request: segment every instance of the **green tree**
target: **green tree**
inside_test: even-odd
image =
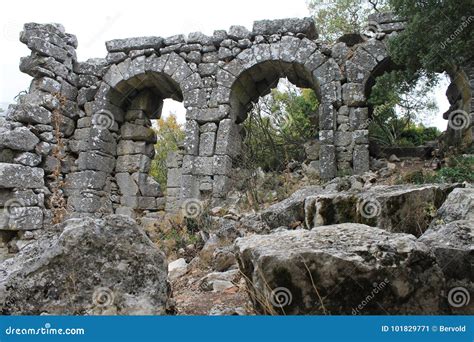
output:
[[[309,140],[316,137],[317,131],[317,112],[319,103],[314,92],[309,89],[298,90],[292,86],[284,90],[273,89],[271,93],[257,102],[244,123],[245,135],[243,146],[242,161],[247,168],[262,167],[266,171],[282,170],[290,160],[304,160],[304,150],[300,147]]]
[[[430,94],[432,86],[431,82],[424,78],[419,79],[415,84],[407,81],[407,71],[394,71],[378,77],[376,83],[373,87],[369,99],[369,103],[373,108],[372,118],[370,122],[369,131],[371,138],[379,143],[386,145],[414,145],[421,144],[428,140],[433,140],[432,135],[426,133],[430,138],[424,137],[425,131],[424,126],[420,124],[424,117],[434,116],[438,109],[437,105],[434,99]],[[436,129],[426,128],[432,133],[437,131]]]
[[[450,70],[456,65],[461,65],[473,58],[474,34],[473,26],[474,20],[474,8],[472,0],[390,0],[390,5],[399,16],[407,20],[405,29],[390,41],[390,47],[391,55],[395,62],[406,67],[411,74],[422,74],[421,69],[429,78],[434,78],[436,73]]]
[[[311,13],[314,15],[316,24],[318,26],[320,38],[329,43],[333,42],[344,34],[358,32],[362,32],[368,21],[368,15],[377,11],[384,11],[388,9],[387,0],[337,0],[333,1],[323,0],[311,0],[307,3]]]
[[[166,159],[169,152],[177,151],[180,144],[184,139],[184,130],[178,122],[175,114],[171,114],[165,119],[160,119],[156,121],[156,126],[154,127],[157,137],[157,142],[155,146],[155,157],[151,165],[150,175],[155,178],[156,181],[160,183],[162,189],[166,189],[167,177],[167,172]]]

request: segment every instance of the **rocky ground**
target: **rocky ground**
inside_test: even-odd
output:
[[[472,265],[473,261],[474,194],[471,184],[407,184],[389,185],[426,167],[426,163],[418,159],[396,163],[397,169],[389,164],[376,173],[338,178],[322,186],[315,185],[303,187],[284,200],[276,203],[259,212],[239,212],[236,206],[210,209],[209,235],[202,249],[193,258],[177,255],[173,257],[179,261],[170,264],[170,275],[176,274],[173,286],[178,312],[182,314],[409,314],[472,313],[474,308],[470,302],[458,307],[451,306],[450,290],[461,287],[470,294],[473,290]]]
[[[136,222],[124,216],[114,215],[101,219],[69,220],[48,230],[46,234],[17,247],[0,265],[0,302],[3,314],[175,314],[182,315],[335,314],[474,314],[474,305],[470,299],[474,289],[473,263],[474,189],[470,183],[440,184],[392,184],[403,178],[405,166],[399,161],[394,168],[389,162],[377,171],[357,176],[339,177],[326,184],[311,184],[306,174],[295,167],[292,172],[292,187],[297,190],[283,200],[277,199],[258,210],[249,209],[245,193],[233,193],[222,206],[214,206],[202,200],[193,215],[147,214]],[[423,162],[409,161],[407,174],[427,166]]]

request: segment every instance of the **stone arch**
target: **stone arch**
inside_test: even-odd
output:
[[[358,117],[352,119],[358,122],[369,119],[372,113],[372,107],[365,101],[369,98],[372,88],[375,84],[376,78],[388,72],[403,69],[404,65],[398,65],[393,62],[389,53],[386,39],[380,40],[373,38],[360,44],[357,48],[352,56],[346,63],[346,71],[349,84],[350,82],[355,95],[354,97],[346,96],[344,99],[345,102],[359,107]],[[472,80],[474,77],[474,62],[460,67],[456,66],[451,70],[445,70],[452,81],[445,92],[451,106],[448,111],[443,114],[444,120],[449,120],[452,112],[460,112],[458,119],[462,121],[461,125],[466,126],[462,129],[453,129],[452,124],[448,124],[446,132],[445,142],[450,146],[468,145],[472,143],[473,101],[473,91]],[[358,83],[363,84],[359,89]]]
[[[335,61],[320,52],[316,43],[306,38],[301,39],[290,36],[284,36],[280,42],[255,45],[239,54],[236,58],[226,65],[221,72],[217,74],[217,82],[229,87],[229,96],[230,112],[229,117],[221,122],[224,128],[219,128],[217,144],[221,148],[217,153],[234,157],[237,152],[236,135],[237,125],[245,120],[247,113],[258,98],[267,94],[276,86],[279,79],[286,76],[289,81],[299,87],[305,87],[313,89],[316,93],[320,102],[320,137],[322,145],[320,154],[321,166],[320,175],[326,179],[334,177],[336,173],[335,164],[335,154],[332,139],[334,129],[335,115],[336,108],[341,105],[341,83],[342,77],[339,67]]]
[[[87,152],[89,158],[107,160],[107,167],[97,169],[85,175],[86,183],[94,183],[94,179],[106,179],[93,188],[99,197],[102,191],[113,195],[98,199],[105,210],[134,216],[136,211],[147,210],[151,211],[165,209],[165,199],[158,183],[148,174],[154,154],[155,133],[151,126],[151,120],[160,118],[164,99],[169,98],[183,102],[192,87],[186,81],[193,73],[184,60],[175,53],[158,56],[156,54],[127,59],[117,64],[112,64],[104,75],[92,105],[90,140],[93,141],[95,135],[100,135],[102,139],[111,143],[106,146],[100,146]],[[91,208],[93,213],[100,208]],[[96,164],[91,160],[90,164]]]

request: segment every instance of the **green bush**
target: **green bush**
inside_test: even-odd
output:
[[[418,170],[410,173],[404,176],[403,181],[405,183],[425,184],[426,183],[453,183],[470,182],[474,182],[474,157],[470,156],[465,157],[463,156],[450,157],[449,160],[448,165],[436,171],[426,170]]]

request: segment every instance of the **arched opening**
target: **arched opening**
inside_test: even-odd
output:
[[[109,97],[111,103],[122,109],[124,114],[123,121],[120,125],[119,130],[120,134],[117,143],[117,158],[115,170],[115,178],[120,196],[120,201],[115,212],[134,216],[142,212],[152,212],[165,209],[165,202],[166,182],[158,183],[157,172],[153,172],[153,167],[156,167],[156,156],[157,132],[155,122],[162,117],[165,100],[170,99],[176,104],[183,101],[183,96],[179,85],[170,77],[164,73],[148,72],[118,83]],[[167,171],[161,160],[159,165],[166,170],[159,170],[160,174]],[[162,159],[167,156],[159,155]]]
[[[370,152],[372,158],[372,169],[377,169],[385,165],[385,161],[396,163],[400,162],[399,169],[401,175],[426,173],[435,176],[434,171],[443,166],[442,160],[449,151],[461,147],[463,139],[472,141],[472,136],[465,138],[469,133],[469,115],[471,98],[469,85],[459,72],[439,73],[433,79],[422,76],[418,78],[416,83],[397,82],[404,70],[403,66],[394,65],[388,57],[375,67],[365,83],[365,95],[367,99],[369,140]],[[423,170],[429,164],[428,172]],[[412,180],[409,176],[406,180]]]
[[[235,118],[233,124],[234,136],[232,142],[232,170],[229,190],[235,190],[233,198],[243,204],[256,209],[263,205],[287,198],[296,188],[316,181],[319,171],[319,103],[322,97],[319,84],[312,74],[302,64],[270,60],[255,65],[239,75],[231,90],[231,117]]]

